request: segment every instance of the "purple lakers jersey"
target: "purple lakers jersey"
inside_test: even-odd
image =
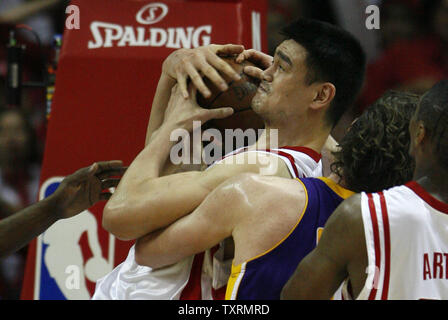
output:
[[[343,200],[351,196],[353,192],[343,188],[330,179],[324,178],[305,178],[296,180],[303,184],[306,196],[305,206],[296,224],[284,239],[266,252],[236,266],[232,265],[232,271],[227,285],[226,300],[250,300],[254,299],[263,300],[275,300],[280,299],[281,290],[293,273],[302,259],[315,248],[325,224],[332,213]]]

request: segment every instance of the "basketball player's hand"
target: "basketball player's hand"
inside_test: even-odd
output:
[[[199,106],[196,100],[197,89],[191,83],[188,89],[188,99],[184,98],[179,85],[175,85],[172,90],[171,96],[165,114],[164,124],[173,129],[181,128],[191,132],[193,129],[193,121],[200,121],[201,125],[212,119],[220,119],[225,118],[233,114],[233,108],[227,107],[212,109],[206,109]]]
[[[185,99],[189,97],[187,82],[189,78],[204,97],[210,97],[211,92],[204,83],[202,76],[204,76],[211,80],[215,85],[223,91],[228,89],[226,81],[220,76],[219,72],[224,74],[237,81],[240,80],[240,75],[227,63],[217,55],[236,55],[242,53],[245,48],[241,45],[230,44],[222,45],[211,44],[211,45],[204,46],[192,49],[179,49],[170,54],[163,64],[162,69],[163,73],[176,80],[180,88],[181,93]]]
[[[250,50],[245,50],[241,53],[240,53],[236,59],[236,63],[241,63],[246,60],[251,62],[259,67],[250,66],[246,66],[243,71],[248,75],[255,78],[259,80],[263,80],[263,71],[270,67],[273,61],[273,57],[261,52],[254,49],[248,49]]]
[[[122,161],[117,160],[109,161],[97,162],[88,167],[83,168],[68,176],[63,180],[55,192],[51,196],[55,201],[58,208],[59,218],[69,218],[89,208],[99,201],[103,200],[107,200],[111,197],[111,193],[107,191],[103,192],[101,191],[117,186],[120,180],[119,178],[111,178],[116,176],[120,176],[125,172],[126,168],[122,166]]]

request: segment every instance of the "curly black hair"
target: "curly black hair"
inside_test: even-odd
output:
[[[436,84],[422,96],[420,104],[418,109],[416,119],[424,122],[425,129],[428,136],[434,145],[434,149],[433,151],[436,158],[443,169],[448,170],[448,80],[442,80]]]
[[[404,92],[388,91],[373,104],[354,122],[349,130],[339,143],[340,150],[334,153],[335,161],[331,167],[332,171],[345,181],[346,187],[355,192],[377,192],[398,185],[404,184],[412,179],[415,164],[409,153],[410,138],[409,131],[409,123],[418,105],[420,99],[418,95]]]

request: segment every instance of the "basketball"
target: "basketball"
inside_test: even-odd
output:
[[[207,127],[214,128],[222,131],[225,129],[235,129],[239,128],[243,130],[250,129],[263,129],[264,125],[263,121],[251,108],[251,102],[257,90],[259,81],[246,75],[243,71],[245,66],[253,66],[255,65],[247,60],[239,64],[235,62],[235,57],[223,57],[221,58],[231,65],[236,72],[241,76],[241,80],[235,81],[223,74],[220,75],[227,81],[229,89],[223,92],[208,79],[206,77],[204,80],[205,85],[209,88],[212,94],[209,98],[205,98],[198,92],[197,97],[197,101],[200,106],[204,108],[209,108],[232,107],[234,110],[234,114],[228,118],[216,120],[216,119],[211,120],[207,123]]]

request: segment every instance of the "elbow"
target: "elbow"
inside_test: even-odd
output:
[[[136,263],[141,266],[145,266],[150,267],[154,269],[162,267],[156,264],[152,263],[151,264],[151,260],[156,261],[156,259],[151,259],[151,257],[149,253],[145,251],[145,248],[144,241],[138,239],[135,243],[135,248],[134,246],[135,252],[135,256],[134,258]]]
[[[152,232],[161,227],[157,225],[157,212],[159,212],[157,204],[151,197],[145,196],[136,192],[132,196],[128,194],[124,197],[118,197],[114,198],[115,194],[112,196],[106,204],[103,211],[102,224],[103,228],[121,240],[134,240]]]
[[[117,206],[109,202],[105,206],[103,211],[102,224],[103,228],[120,240],[124,241],[135,240],[137,237],[132,232],[129,227],[130,225],[128,221],[126,221],[129,213],[124,212],[123,206]]]

